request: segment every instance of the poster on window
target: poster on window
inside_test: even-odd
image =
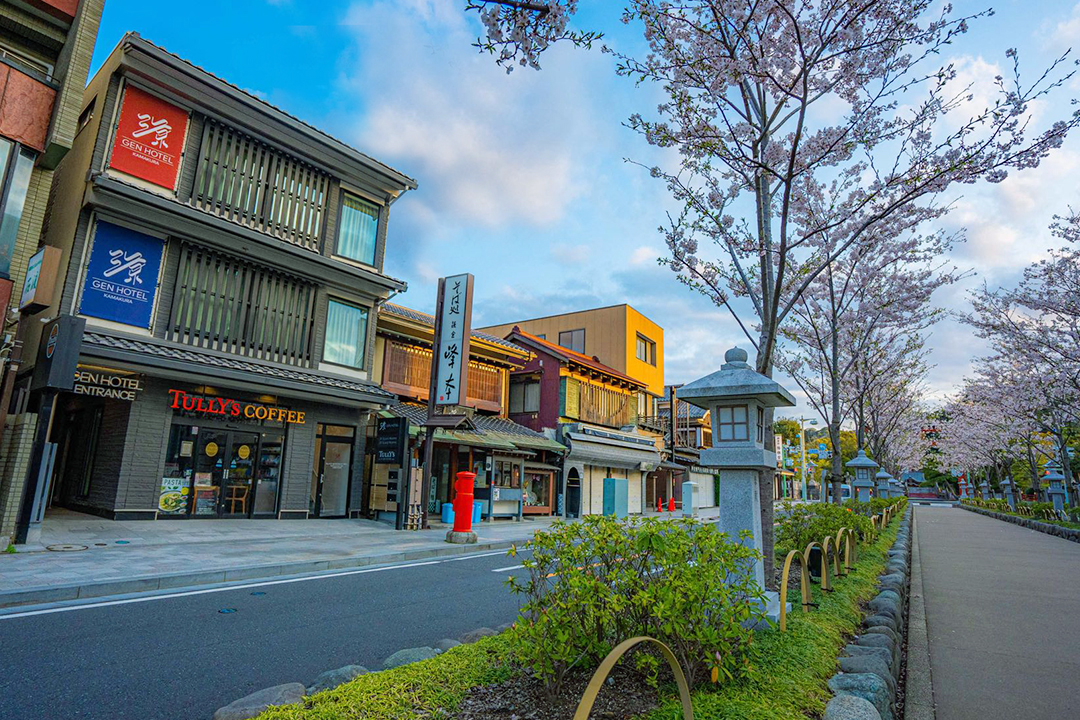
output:
[[[175,190],[188,121],[188,111],[129,84],[125,90],[110,162],[110,167],[132,176],[170,190]]]
[[[190,490],[187,479],[180,477],[166,477],[162,479],[159,497],[159,511],[164,514],[186,514],[188,510],[188,505],[190,494]]]
[[[142,328],[150,328],[164,246],[163,240],[123,227],[99,221],[96,226],[92,249],[85,276],[79,312],[84,315]]]

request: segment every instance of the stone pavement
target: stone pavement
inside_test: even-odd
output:
[[[467,546],[449,545],[444,540],[447,527],[436,523],[429,531],[399,532],[386,524],[368,520],[293,520],[113,521],[69,511],[51,511],[43,526],[42,546],[22,549],[17,554],[0,554],[0,607],[76,599],[314,572],[504,548],[527,541],[533,533],[551,525],[553,517],[478,524],[478,544]],[[60,547],[75,546],[64,552]]]
[[[1056,720],[1080,715],[1080,652],[1080,545],[958,508],[916,506],[915,515],[919,561],[913,564],[912,573],[921,573],[929,645],[930,669],[937,720],[988,720],[992,718],[1022,718],[1026,720]]]

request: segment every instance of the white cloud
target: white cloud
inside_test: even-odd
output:
[[[558,243],[551,246],[551,256],[558,262],[565,265],[574,266],[580,265],[586,262],[590,256],[590,249],[588,245],[582,244],[573,245],[565,243]]]
[[[1067,18],[1055,21],[1048,20],[1043,26],[1043,37],[1049,36],[1050,44],[1054,47],[1060,49],[1077,46],[1080,42],[1080,3],[1077,3],[1072,9]]]
[[[661,257],[662,253],[658,250],[649,246],[639,246],[633,252],[630,257],[630,263],[633,265],[642,265],[656,262],[657,258]]]
[[[352,7],[343,24],[354,37],[354,52],[343,72],[343,85],[351,92],[362,94],[368,106],[353,132],[361,147],[417,178],[420,186],[414,200],[429,206],[439,216],[493,228],[519,221],[538,227],[553,225],[563,219],[567,206],[584,192],[588,172],[587,157],[573,151],[596,130],[582,87],[598,66],[596,56],[557,47],[546,61],[543,73],[520,71],[508,75],[471,45],[479,29],[454,0],[413,0]]]

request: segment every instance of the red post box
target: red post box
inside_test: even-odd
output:
[[[456,474],[454,505],[454,516],[453,533],[469,533],[471,528],[473,509],[475,473],[466,471],[461,471]]]

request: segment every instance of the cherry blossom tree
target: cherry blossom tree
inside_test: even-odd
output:
[[[867,241],[829,266],[807,287],[782,333],[786,345],[778,357],[778,366],[794,379],[828,427],[833,448],[839,447],[840,426],[852,415],[872,390],[881,431],[877,437],[884,442],[886,423],[891,429],[900,418],[891,416],[887,423],[883,414],[888,393],[875,386],[888,382],[890,392],[898,392],[919,380],[926,367],[920,361],[924,354],[920,334],[943,314],[930,303],[935,290],[958,279],[958,271],[940,263],[938,258],[950,249],[955,238],[940,232],[926,235],[911,232],[901,236]],[[833,498],[839,503],[844,470],[838,453],[833,454],[831,472]],[[863,412],[858,412],[858,445],[863,447]]]

